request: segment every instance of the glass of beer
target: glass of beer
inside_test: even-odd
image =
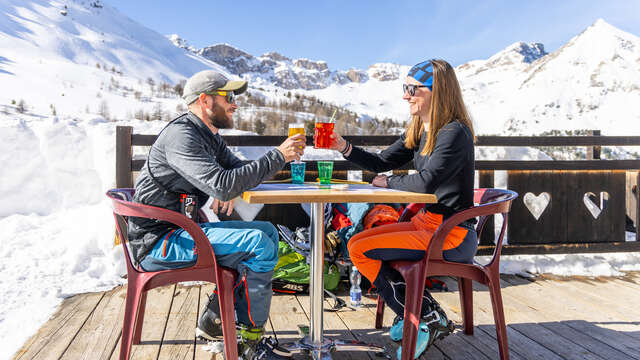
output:
[[[289,126],[288,133],[288,137],[291,137],[297,134],[300,134],[305,135],[305,128],[303,123],[290,123]],[[293,160],[295,161],[293,162],[299,162],[297,161]],[[303,147],[298,147],[301,148]]]
[[[314,148],[330,148],[331,140],[330,136],[333,132],[334,126],[334,122],[316,122],[314,132]]]
[[[297,123],[295,124],[291,123],[290,125],[289,123],[288,136],[289,137],[291,137],[297,134],[300,134],[305,135],[305,128],[303,123]]]

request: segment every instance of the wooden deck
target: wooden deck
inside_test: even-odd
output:
[[[622,278],[569,278],[539,277],[532,281],[513,276],[502,276],[504,309],[507,323],[511,359],[640,359],[640,273],[631,273]],[[15,355],[14,359],[117,359],[126,290],[120,287],[108,292],[83,294],[66,299],[53,317]],[[141,344],[133,346],[131,359],[211,359],[217,356],[204,350],[205,343],[194,338],[194,330],[199,310],[212,285],[190,286],[177,285],[155,289],[149,293]],[[425,359],[499,359],[490,303],[487,289],[474,283],[474,304],[475,336],[464,335],[460,329],[460,307],[455,279],[444,278],[452,291],[433,294],[443,305],[457,327],[454,334],[436,343],[420,358]],[[388,308],[385,314],[385,327],[380,331],[374,329],[375,301],[366,298],[364,307],[357,310],[347,308],[337,312],[325,312],[324,321],[325,335],[385,344],[393,354],[398,344],[390,342],[387,331],[394,317]],[[309,300],[307,296],[276,295],[273,299],[268,331],[282,342],[297,338],[297,324],[309,324]],[[380,359],[373,354],[350,352],[334,353],[333,359]],[[338,293],[347,301],[347,294],[344,290]]]

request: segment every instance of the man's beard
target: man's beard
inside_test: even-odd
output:
[[[213,110],[206,108],[206,115],[210,122],[213,126],[219,129],[229,129],[233,127],[232,119],[227,115],[223,107],[222,107],[214,103]]]

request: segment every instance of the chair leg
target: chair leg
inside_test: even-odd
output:
[[[422,300],[422,295],[424,291],[424,283],[425,277],[423,268],[416,264],[399,270],[404,278],[406,284],[404,320],[402,346],[402,353],[401,360],[410,360],[414,359],[417,336],[419,325]]]
[[[133,344],[139,345],[141,338],[141,334],[143,326],[145,311],[146,307],[147,291],[142,291],[137,312],[137,318],[135,323],[133,340]]]
[[[501,360],[509,360],[508,340],[507,337],[506,324],[504,316],[503,306],[501,292],[499,277],[496,281],[492,275],[488,284],[490,293],[494,318],[496,329],[496,334],[498,342],[500,357]]]
[[[473,326],[473,297],[472,280],[460,277],[458,277],[459,294],[462,311],[463,328],[464,333],[468,335],[473,335],[474,331]]]
[[[120,360],[128,360],[130,355],[133,340],[135,324],[139,307],[141,295],[137,290],[136,286],[132,284],[128,286],[127,291],[125,309],[121,339],[120,356]]]
[[[385,303],[381,296],[379,294],[378,296],[376,312],[375,327],[377,329],[381,329],[382,327],[384,317],[384,313]]]
[[[224,358],[228,360],[234,360],[238,359],[238,354],[236,330],[235,318],[234,301],[233,288],[235,279],[233,275],[228,272],[222,271],[222,280],[223,284],[219,284],[218,288],[218,292],[223,332],[223,338],[225,349]]]

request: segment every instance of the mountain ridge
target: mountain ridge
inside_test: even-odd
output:
[[[180,83],[197,71],[213,68],[235,78],[242,78],[250,82],[250,92],[271,102],[292,101],[291,93],[309,96],[354,112],[363,118],[389,118],[402,122],[409,118],[406,102],[402,100],[402,84],[409,65],[376,62],[366,69],[332,70],[324,60],[295,59],[275,51],[256,56],[224,42],[197,50],[178,35],[163,36],[126,17],[113,8],[98,1],[66,0],[51,1],[39,0],[24,1],[6,0],[0,4],[0,12],[9,20],[0,24],[0,48],[5,50],[0,58],[0,79],[8,90],[0,92],[0,113],[15,113],[17,103],[24,98],[28,113],[41,116],[50,114],[88,118],[110,114],[109,118],[167,118],[185,109],[178,93]],[[626,134],[640,129],[640,39],[599,19],[557,50],[548,54],[543,44],[515,42],[487,59],[472,60],[455,68],[466,102],[479,134],[532,134],[550,130],[601,129],[603,134]],[[139,117],[140,113],[156,113],[165,115]]]

